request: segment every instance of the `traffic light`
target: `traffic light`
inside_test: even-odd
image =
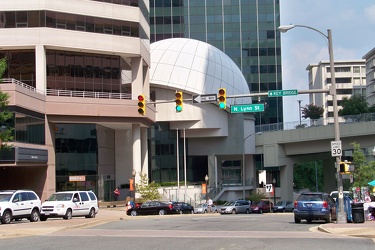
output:
[[[344,161],[346,162],[340,162],[340,172],[343,173],[349,173],[354,172],[355,168],[354,170],[354,165],[350,164],[352,163],[350,162]]]
[[[224,88],[220,88],[218,92],[219,108],[222,109],[226,109],[226,89]]]
[[[146,101],[144,95],[138,95],[138,113],[142,115],[145,115],[146,107]]]
[[[181,92],[176,92],[175,95],[176,111],[177,112],[181,112],[183,109],[183,93]]]

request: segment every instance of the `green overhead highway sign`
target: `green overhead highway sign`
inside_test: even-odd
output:
[[[231,113],[242,113],[259,112],[263,112],[264,110],[264,104],[246,104],[242,105],[231,105]]]
[[[292,89],[294,90],[274,90],[268,91],[268,97],[276,97],[287,96],[291,96],[298,95],[298,90],[296,89]]]

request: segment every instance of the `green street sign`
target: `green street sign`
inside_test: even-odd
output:
[[[244,113],[259,112],[263,112],[264,110],[264,104],[246,104],[242,105],[231,105],[231,113]]]
[[[294,89],[290,90],[274,90],[268,91],[268,97],[276,97],[287,96],[291,96],[298,95],[298,91],[297,89]]]

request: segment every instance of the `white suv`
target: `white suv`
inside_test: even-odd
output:
[[[39,221],[41,203],[40,199],[37,194],[33,191],[29,190],[0,190],[0,219],[2,224],[8,224],[14,219],[18,220],[19,219],[26,218],[33,222]]]
[[[55,193],[48,198],[42,205],[40,216],[40,221],[46,221],[50,217],[61,217],[68,220],[73,217],[84,216],[87,218],[94,218],[98,212],[99,209],[96,195],[91,191],[66,191],[64,192],[59,192]]]

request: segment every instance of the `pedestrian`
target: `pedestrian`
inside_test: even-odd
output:
[[[207,201],[207,205],[209,214],[212,210],[213,201],[212,200],[209,196]]]
[[[116,202],[118,198],[118,197],[120,194],[120,192],[118,188],[116,188],[113,192],[113,193],[115,197]]]

